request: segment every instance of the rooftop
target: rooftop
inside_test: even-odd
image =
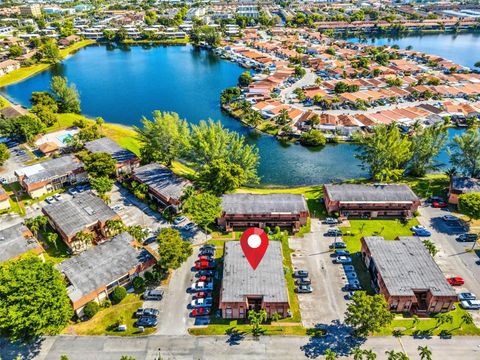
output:
[[[452,189],[459,191],[463,193],[478,192],[480,192],[480,180],[478,179],[471,178],[467,177],[454,177],[452,180]]]
[[[455,296],[456,293],[448,283],[445,276],[441,270],[418,237],[401,237],[397,240],[391,241],[387,241],[382,237],[365,237],[363,238],[371,253],[371,255],[390,295],[401,296],[403,295],[408,296],[414,295],[413,290],[424,290],[429,289],[433,295],[440,296]]]
[[[86,227],[99,221],[104,222],[116,216],[115,212],[105,204],[105,202],[95,195],[90,190],[76,195],[70,198],[44,206],[43,210],[46,215],[50,217],[67,236],[72,236],[81,231]]]
[[[325,187],[326,192],[331,200],[335,201],[350,202],[409,202],[416,201],[419,199],[412,190],[406,184],[386,184],[366,185],[346,184],[336,185],[326,184]]]
[[[234,194],[227,194],[222,196],[222,208],[225,213],[230,214],[261,214],[284,213],[298,213],[308,211],[308,208],[305,199],[302,195],[280,193],[270,194],[247,194],[238,193]]]
[[[110,240],[87,250],[78,255],[66,260],[58,265],[58,270],[62,272],[68,279],[71,285],[68,286],[68,292],[70,299],[74,302],[103,286],[105,286],[116,280],[127,273],[138,265],[146,262],[151,259],[152,255],[143,249],[139,250],[135,249],[131,244],[134,239],[127,233],[123,233],[116,236]]]
[[[245,301],[246,296],[263,296],[263,300],[269,302],[288,302],[288,297],[285,278],[282,261],[282,254],[281,243],[276,241],[270,241],[266,252],[261,262],[255,271],[251,267],[244,255],[239,241],[230,241],[225,243],[223,276],[221,294],[222,302],[241,302]]]
[[[39,182],[44,181],[68,174],[83,167],[83,163],[73,155],[68,155],[49,160],[29,166],[23,167],[15,171],[17,176],[25,176],[24,182],[27,184],[33,184]]]
[[[0,230],[0,263],[17,257],[31,250],[41,247],[35,239],[30,231],[24,224],[18,224],[2,230]]]
[[[117,163],[121,163],[130,160],[135,159],[136,155],[130,151],[120,146],[113,140],[107,137],[102,137],[102,138],[88,142],[84,145],[86,149],[93,153],[97,153],[102,152],[110,154],[117,162]]]
[[[174,174],[169,168],[159,164],[153,163],[151,164],[145,165],[135,169],[134,174],[141,182],[147,184],[151,190],[155,191],[164,196],[174,199],[179,200],[183,194],[183,191],[192,184],[187,180]]]

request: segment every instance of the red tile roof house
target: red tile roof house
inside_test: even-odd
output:
[[[142,276],[144,272],[156,263],[155,258],[145,249],[136,249],[134,246],[134,239],[127,233],[123,233],[114,237],[110,240],[92,248],[57,265],[57,269],[64,274],[68,284],[67,291],[73,307],[76,313],[79,317],[83,316],[83,309],[86,304],[91,301],[101,302],[109,297],[107,296],[118,286],[129,286],[134,278],[138,276]]]
[[[248,317],[248,311],[264,309],[270,319],[274,313],[278,313],[281,317],[287,317],[289,310],[289,302],[282,260],[283,262],[281,243],[276,241],[271,241],[261,262],[254,271],[245,257],[238,241],[230,241],[225,243],[224,248],[223,275],[220,293],[219,309],[222,313],[222,317],[226,319],[242,319]]]
[[[449,185],[448,200],[450,204],[458,204],[458,197],[463,194],[474,192],[480,192],[480,179],[477,179],[465,177],[453,177]]]
[[[452,310],[458,299],[456,293],[448,283],[441,270],[418,237],[400,237],[396,240],[387,241],[380,237],[362,237],[361,242],[361,252],[362,258],[371,276],[374,289],[385,297],[391,311],[398,312],[407,312],[421,314],[444,312]]]
[[[217,220],[218,225],[227,231],[251,227],[265,228],[267,226],[272,228],[276,226],[296,232],[300,229],[300,227],[306,225],[309,214],[308,208],[305,199],[302,195],[277,193],[279,194],[246,194],[238,193],[236,194],[226,194],[222,196],[222,214]]]
[[[342,216],[365,216],[374,218],[381,216],[408,217],[412,217],[414,213],[420,205],[420,200],[407,185],[401,184],[390,184],[360,185],[350,184],[332,185],[326,184],[324,187],[324,201],[328,214],[337,213]]]

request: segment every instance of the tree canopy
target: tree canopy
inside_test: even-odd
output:
[[[2,166],[10,157],[10,153],[7,146],[4,144],[0,144],[0,166]]]
[[[210,193],[206,192],[191,196],[184,202],[183,206],[183,210],[190,218],[192,220],[201,227],[204,228],[213,223],[221,214],[221,199]]]
[[[461,135],[456,135],[449,145],[448,150],[450,157],[450,163],[458,169],[460,169],[466,176],[475,177],[480,177],[480,133],[478,129],[469,129]]]
[[[158,236],[159,246],[158,252],[160,259],[158,263],[160,267],[166,270],[171,269],[176,269],[192,255],[193,251],[190,242],[183,240],[178,230],[170,228],[163,228]]]
[[[412,155],[409,161],[408,168],[411,175],[416,176],[424,176],[429,171],[438,170],[442,164],[435,160],[435,159],[447,142],[448,136],[446,129],[447,128],[431,126],[422,129],[416,132],[411,139],[411,144]]]
[[[60,273],[48,262],[43,262],[36,256],[28,256],[22,259],[8,261],[0,264],[0,328],[3,334],[14,340],[21,339],[29,339],[46,334],[52,335],[57,334],[66,326],[73,313],[67,293],[65,281]]]
[[[251,75],[250,72],[246,71],[247,72],[244,72],[239,76],[238,81],[239,86],[244,87],[248,87],[246,86],[250,85],[253,80]]]
[[[59,106],[59,110],[64,113],[75,113],[80,114],[81,112],[79,95],[77,90],[75,84],[68,85],[67,78],[59,76],[53,76],[50,86],[53,95],[56,99]]]
[[[476,220],[480,219],[480,192],[474,192],[472,193],[461,194],[458,199],[459,200],[458,207],[461,213],[465,214],[472,220]]]
[[[116,161],[109,153],[100,152],[94,153],[83,156],[84,168],[87,173],[93,178],[104,177],[111,177],[115,176],[116,170]]]
[[[313,129],[311,130],[303,133],[300,138],[300,141],[303,145],[308,146],[324,146],[326,143],[326,139],[324,135],[318,130]]]

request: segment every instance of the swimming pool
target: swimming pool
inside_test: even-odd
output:
[[[57,136],[57,138],[61,143],[65,144],[67,143],[66,141],[67,139],[71,139],[72,137],[72,135],[70,134],[64,134]]]

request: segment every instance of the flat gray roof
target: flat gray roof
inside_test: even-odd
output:
[[[302,195],[284,193],[262,194],[237,193],[235,194],[226,194],[222,196],[222,209],[227,214],[260,214],[283,213],[288,213],[299,214],[297,213],[308,211],[308,208],[305,199]]]
[[[288,296],[282,260],[282,252],[281,243],[277,241],[270,241],[266,252],[261,262],[254,271],[244,255],[239,241],[230,241],[225,243],[223,276],[221,294],[221,298],[222,302],[242,302],[246,300],[246,296],[263,296],[263,300],[269,302],[288,302]]]
[[[368,185],[346,184],[334,185],[330,184],[326,184],[325,189],[330,199],[334,201],[353,202],[410,202],[419,200],[410,187],[404,184],[384,184]]]
[[[107,137],[104,137],[99,139],[88,142],[84,145],[86,149],[93,153],[97,153],[102,152],[110,154],[118,163],[124,162],[136,158],[136,155],[130,151],[120,146],[113,140]]]
[[[99,245],[93,247],[57,265],[58,270],[62,272],[68,279],[70,283],[67,290],[71,300],[76,301],[98,289],[109,284],[126,274],[138,265],[151,259],[153,256],[144,249],[138,250],[131,245],[133,238],[126,232],[116,236],[110,240]]]
[[[21,223],[16,225],[0,230],[0,262],[3,262],[13,258],[15,258],[29,251],[41,247],[38,243],[35,238],[31,237],[25,236],[27,234],[31,234],[27,227]]]
[[[72,236],[81,231],[86,227],[99,221],[104,222],[117,215],[105,202],[90,191],[77,194],[73,197],[49,204],[43,207],[44,213],[51,218],[64,233],[68,236]]]
[[[366,243],[377,268],[381,275],[387,289],[390,294],[400,296],[405,295],[409,296],[414,295],[413,290],[424,290],[429,289],[433,295],[440,296],[455,296],[456,293],[448,283],[445,276],[423,244],[420,238],[416,237],[399,237],[399,240],[388,241],[381,237],[363,237]]]
[[[134,170],[134,174],[141,182],[146,184],[153,190],[167,197],[179,200],[183,194],[184,190],[188,187],[192,185],[191,182],[174,174],[171,170],[164,166],[156,163],[145,165]]]
[[[25,176],[24,183],[30,184],[44,181],[69,174],[83,167],[83,163],[73,155],[66,155],[61,157],[49,160],[25,167],[23,167],[15,171],[16,176]]]
[[[452,188],[457,191],[459,191],[463,193],[476,192],[480,192],[480,180],[478,179],[471,178],[467,177],[454,177],[452,180]]]

